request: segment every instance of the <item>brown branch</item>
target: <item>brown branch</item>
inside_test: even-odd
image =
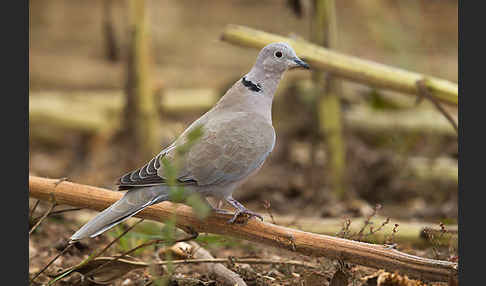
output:
[[[221,263],[234,264],[248,264],[263,265],[267,264],[276,265],[284,265],[307,268],[310,269],[319,269],[319,266],[310,263],[293,260],[262,259],[256,258],[239,258],[235,257],[227,258],[200,258],[190,259],[172,260],[168,260],[146,263],[148,262],[128,260],[124,258],[112,257],[98,257],[92,260],[101,261],[104,263],[111,262],[116,260],[129,264],[143,266],[156,265],[160,266],[170,264],[176,265],[181,264],[217,264]]]
[[[313,265],[309,263],[302,262],[293,260],[280,260],[270,259],[248,258],[236,258],[205,258],[177,260],[174,260],[170,262],[166,262],[154,263],[162,265],[169,263],[176,264],[203,263],[231,263],[252,264],[264,264],[285,265],[301,267],[314,269],[318,269],[318,266]]]
[[[87,276],[91,275],[100,269],[109,265],[109,264],[119,260],[129,255],[139,249],[142,248],[149,246],[167,242],[167,240],[165,239],[155,239],[157,240],[152,240],[141,244],[115,257],[113,257],[113,259],[106,262],[98,266],[87,273],[84,275]],[[197,238],[198,234],[194,233],[186,237],[176,240],[176,242],[183,242],[191,240]],[[131,227],[117,238],[116,240],[118,240],[130,230],[136,225],[134,225]],[[140,220],[135,224],[141,223],[140,222],[144,219]],[[98,253],[95,258],[96,258],[102,253]]]
[[[142,218],[119,235],[107,245],[100,251],[96,253],[94,253],[84,260],[77,265],[73,267],[67,269],[58,274],[55,278],[50,281],[48,285],[50,285],[54,283],[58,280],[66,276],[76,270],[80,268],[98,257],[102,254],[123,236],[145,219]],[[55,260],[74,244],[73,242],[67,245],[61,253],[44,267],[43,271]],[[33,279],[32,277],[31,283],[38,275],[43,272],[39,272]]]
[[[183,242],[177,243],[170,248],[173,253],[185,259],[183,260],[198,260],[206,262],[216,260],[210,253],[210,252],[200,246],[196,242],[192,242],[187,243]],[[243,279],[236,273],[232,271],[226,267],[221,263],[205,263],[204,266],[206,272],[215,276],[221,280],[223,285],[240,286],[247,286]],[[232,259],[222,259],[221,262],[232,263]]]
[[[32,284],[37,277],[41,274],[55,261],[61,256],[70,248],[71,248],[73,244],[69,244],[60,252],[52,259],[38,272],[30,279],[30,283]]]
[[[29,236],[34,232],[36,228],[40,225],[45,218],[47,218],[57,204],[55,203],[56,202],[52,203],[48,210],[38,219],[34,226],[30,229],[29,234]],[[32,220],[35,221],[36,219]],[[56,186],[55,184],[54,187]]]
[[[457,275],[458,263],[424,258],[407,254],[384,246],[348,240],[325,235],[319,235],[279,226],[253,219],[249,220],[246,225],[228,224],[227,221],[231,215],[212,213],[206,220],[200,221],[189,206],[179,204],[175,205],[169,202],[164,202],[149,207],[137,214],[137,217],[164,222],[175,212],[178,227],[190,228],[199,233],[212,233],[231,236],[276,247],[298,252],[306,255],[321,256],[331,259],[337,259],[369,267],[382,268],[390,272],[399,271],[411,277],[415,277],[433,281],[448,281],[450,275]],[[56,188],[54,184],[56,180],[30,176],[29,181],[30,196],[43,200],[49,200],[52,196],[58,204],[66,204],[101,211],[122,197],[122,193],[95,187],[68,182],[61,184]]]
[[[40,202],[40,200],[36,200],[35,204],[34,205],[30,211],[29,217],[29,221],[30,219],[32,222],[33,216],[33,215],[36,209]]]
[[[59,215],[59,214],[68,212],[81,210],[84,208],[69,208],[60,210],[54,211],[53,211],[47,216]]]

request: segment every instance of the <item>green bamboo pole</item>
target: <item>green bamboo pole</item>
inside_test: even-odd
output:
[[[47,132],[47,127],[55,127],[61,130],[69,130],[91,134],[119,128],[121,115],[123,108],[125,95],[122,90],[107,91],[101,90],[97,91],[30,91],[29,100],[29,123],[46,127],[30,131],[37,133]],[[430,107],[421,106],[412,110],[394,110],[390,111],[378,110],[362,105],[355,105],[343,114],[346,126],[354,131],[368,132],[385,135],[398,132],[428,134],[434,134],[438,136],[456,136],[456,132],[447,120],[440,114],[436,112]],[[220,95],[216,89],[164,89],[164,95],[156,104],[156,109],[162,109],[165,113],[196,112],[203,112],[211,107],[216,103]],[[297,92],[308,92],[307,88],[299,88]]]
[[[289,38],[274,34],[268,33],[242,26],[234,25],[228,25],[223,32],[222,36],[222,40],[235,44],[243,46],[261,49],[266,45],[273,42],[283,41],[289,43],[294,49],[298,55],[302,57],[310,64],[312,69],[324,70],[329,72],[336,76],[360,83],[380,88],[389,89],[407,94],[420,95],[416,85],[417,81],[424,79],[428,88],[430,89],[432,96],[446,103],[457,105],[458,101],[458,88],[457,84],[452,82],[427,75],[409,71],[366,60],[336,52],[302,40]]]
[[[146,12],[145,0],[129,0],[129,10],[131,14],[130,33],[130,38],[127,71],[127,83],[126,87],[127,95],[127,99],[125,105],[125,125],[127,134],[131,136],[135,136],[135,142],[137,149],[142,157],[151,157],[157,150],[157,135],[155,132],[158,121],[158,117],[155,102],[155,96],[150,75],[150,42],[148,26],[148,16]]]
[[[333,191],[338,199],[343,199],[346,193],[345,178],[346,171],[345,160],[345,145],[343,137],[342,118],[340,101],[341,85],[338,79],[329,74],[321,70],[314,70],[313,75],[314,87],[318,93],[316,98],[318,102],[317,107],[317,111],[319,123],[319,131],[324,135],[330,160],[328,167]],[[337,43],[337,27],[334,0],[315,0],[312,37],[313,42],[319,45],[331,48],[335,47]]]

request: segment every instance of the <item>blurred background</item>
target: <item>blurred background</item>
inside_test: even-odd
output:
[[[319,33],[329,31],[317,26],[313,1],[282,0],[140,1],[87,0],[82,1],[45,0],[30,2],[30,45],[29,170],[31,175],[55,178],[67,177],[70,181],[114,189],[114,182],[120,175],[142,165],[175,139],[191,122],[207,111],[230,86],[250,69],[256,59],[257,49],[244,48],[220,39],[228,24],[237,24],[280,35],[319,43]],[[417,96],[380,89],[323,74],[315,70],[294,70],[286,73],[274,101],[273,114],[277,137],[276,147],[259,173],[235,192],[235,197],[252,210],[266,213],[268,205],[277,222],[279,217],[312,217],[322,219],[334,218],[341,224],[344,219],[368,216],[379,203],[381,216],[409,222],[457,224],[458,156],[457,135],[452,126],[428,99],[417,103]],[[320,43],[345,54],[458,83],[458,1],[388,0],[384,1],[335,1],[331,39]],[[60,233],[67,237],[95,212],[84,210],[65,218],[72,220],[68,230]],[[325,92],[333,94],[337,111],[319,107]],[[329,90],[317,86],[327,76],[339,87]],[[457,105],[442,104],[443,108],[457,121]],[[148,130],[136,130],[141,123]],[[126,108],[127,101],[137,108]],[[339,119],[329,119],[332,113]]]

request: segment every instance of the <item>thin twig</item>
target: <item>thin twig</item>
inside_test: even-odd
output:
[[[37,222],[30,230],[29,233],[29,237],[33,232],[42,222],[51,212],[57,204],[58,203],[54,203],[56,202],[52,203],[50,207]]]
[[[99,269],[106,266],[111,263],[116,261],[132,253],[141,248],[165,242],[167,241],[164,239],[157,239],[147,242],[143,243],[113,258],[113,260],[108,261],[102,264],[85,274],[85,276],[88,276],[94,273]],[[175,243],[180,242],[188,241],[197,238],[198,234],[197,233],[193,233],[186,237],[176,240]]]
[[[130,250],[123,253],[116,257],[116,259],[122,258],[132,253],[141,248],[146,247],[152,245],[159,244],[167,241],[165,240],[167,239],[157,239],[142,244]],[[180,239],[175,240],[174,243],[189,241],[194,239],[197,238],[198,234],[199,233],[192,233],[188,236]]]
[[[291,260],[286,261],[278,260],[265,259],[249,258],[237,258],[231,257],[233,258],[225,258],[203,259],[194,259],[174,260],[169,263],[175,264],[179,264],[202,263],[229,263],[229,264],[233,263],[248,264],[262,264],[283,265],[296,266],[316,269],[320,268],[318,266],[308,263],[299,261]],[[168,261],[162,261],[154,264],[163,265],[168,264]]]
[[[375,216],[382,207],[380,204],[376,204],[371,214],[367,216],[361,228],[358,233],[352,236],[356,237],[355,236],[357,235],[357,239],[355,240],[361,241],[363,234],[363,233],[365,229],[368,225],[372,224],[371,219],[371,218]],[[371,227],[370,228],[371,230]]]
[[[32,220],[33,216],[34,213],[36,209],[40,202],[40,200],[37,200],[33,207],[30,211],[29,218],[29,220]]]
[[[346,240],[349,236],[349,231],[350,233],[349,227],[350,229],[351,220],[349,218],[345,218],[345,220],[343,224],[343,226],[340,231],[336,234],[337,237],[346,238]]]
[[[264,207],[267,211],[271,218],[273,224],[277,224],[276,223],[273,216],[271,209],[271,205],[269,201],[268,200],[264,200],[263,203]]]
[[[384,243],[387,245],[395,245],[395,235],[398,231],[398,228],[399,224],[395,223],[390,236],[388,236]]]
[[[438,237],[434,235],[434,231],[428,228],[424,229],[424,232],[426,236],[426,239],[430,240],[433,244],[432,249],[434,253],[434,255],[436,259],[440,259],[440,249],[439,251],[440,242],[445,234],[449,232],[448,231],[445,226],[441,221],[439,224],[440,228]]]
[[[49,209],[44,214],[29,231],[29,237],[33,232],[41,223],[52,211],[56,205],[58,205],[55,200],[54,201]],[[54,183],[54,188],[58,186],[61,183],[68,180],[68,178],[66,177],[62,177],[64,178],[59,179],[55,182]],[[31,216],[32,216],[35,209],[36,208],[39,201],[38,201],[31,212]]]
[[[67,212],[82,210],[84,208],[68,208],[66,209],[65,209],[54,211],[49,214],[49,216],[55,215]]]
[[[53,184],[57,187],[60,183],[67,181],[68,181],[68,177],[63,177],[59,179]]]
[[[204,259],[193,259],[167,260],[149,263],[137,261],[132,261],[116,257],[99,257],[95,259],[100,260],[104,260],[108,262],[112,262],[118,260],[128,263],[139,265],[154,265],[181,264],[187,264],[210,263],[225,263],[232,264],[236,263],[243,264],[263,264],[282,265],[304,267],[306,268],[317,269],[321,268],[317,265],[301,261],[291,260],[260,259],[258,258],[236,258],[236,257]]]
[[[80,263],[79,264],[64,271],[51,280],[49,282],[47,285],[52,285],[60,279],[65,277],[66,276],[70,273],[84,265],[90,261],[98,257],[102,254],[110,247],[116,242],[124,235],[127,233],[137,225],[145,219],[142,218],[135,223],[123,232],[117,237],[113,240],[100,251],[97,253],[91,255]],[[69,245],[67,246],[74,245],[75,241],[69,241]]]
[[[68,250],[74,244],[68,244],[67,246],[46,265],[30,279],[30,283],[33,283],[36,278],[41,274],[56,260]]]
[[[387,217],[378,228],[374,229],[372,228],[374,227],[370,226],[370,229],[369,233],[365,234],[365,238],[366,237],[373,234],[378,232],[382,230],[384,226],[388,224],[390,221],[390,219],[391,218]]]
[[[445,110],[439,102],[438,99],[433,96],[432,97],[431,91],[427,88],[426,83],[424,79],[416,81],[416,85],[418,90],[418,95],[417,99],[416,104],[418,104],[425,98],[429,99],[439,111],[441,113],[442,113],[451,124],[455,130],[458,135],[458,128],[457,124],[450,114]]]
[[[94,258],[98,257],[102,254],[116,242],[120,240],[121,238],[122,237],[131,230],[137,225],[143,221],[145,220],[142,218],[128,228],[119,235],[106,246],[98,253],[92,258]]]

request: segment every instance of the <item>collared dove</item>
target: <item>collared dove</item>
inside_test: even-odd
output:
[[[234,84],[217,103],[216,105],[194,122],[168,147],[142,167],[123,176],[118,181],[118,189],[127,191],[121,199],[100,213],[71,236],[71,242],[88,237],[95,237],[151,205],[169,200],[169,188],[161,161],[163,157],[171,161],[175,157],[176,148],[187,141],[187,135],[199,125],[202,129],[202,136],[193,144],[180,161],[177,180],[186,190],[226,201],[236,209],[234,216],[228,222],[232,224],[241,213],[262,219],[262,216],[247,209],[232,197],[232,192],[251,175],[257,172],[274,147],[276,135],[272,125],[271,108],[274,94],[284,72],[288,69],[299,67],[309,68],[308,64],[299,58],[291,47],[285,43],[273,43],[266,46],[259,52],[256,62],[250,71]]]

